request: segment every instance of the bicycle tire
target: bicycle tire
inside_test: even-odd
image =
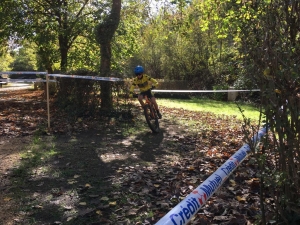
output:
[[[146,120],[147,123],[149,127],[152,131],[154,133],[158,133],[160,129],[159,126],[159,122],[157,114],[153,106],[148,104],[146,105],[145,105],[144,109],[144,113]],[[154,118],[151,117],[151,115],[154,115]]]

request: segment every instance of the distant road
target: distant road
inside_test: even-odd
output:
[[[2,89],[0,86],[0,92],[3,91],[18,90],[24,89],[28,89],[32,88],[32,84],[20,83],[12,83],[12,84],[8,86],[6,85],[2,85]]]

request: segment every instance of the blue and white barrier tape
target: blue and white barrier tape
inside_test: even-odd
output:
[[[6,72],[0,72],[0,74],[22,74],[26,75],[37,74],[42,74],[47,75],[50,77],[72,78],[88,79],[92,80],[105,81],[123,81],[125,80],[121,78],[111,77],[104,77],[90,76],[74,75],[54,74],[47,74],[47,72],[26,71],[25,72],[17,71],[10,71]],[[153,92],[157,92],[164,93],[162,92],[173,93],[206,93],[227,92],[247,92],[260,91],[260,89],[254,89],[250,90],[152,90]],[[47,82],[45,81],[36,81],[33,79],[19,79],[21,80],[17,82],[21,82],[21,81],[25,82]],[[8,82],[16,82],[16,79],[12,79]],[[7,80],[3,79],[0,79],[1,81],[5,81],[7,82],[9,81]],[[49,80],[51,82],[55,82],[50,80]]]
[[[70,75],[54,74],[48,74],[48,76],[55,77],[72,78],[88,79],[92,80],[109,81],[122,81],[124,80],[120,78],[110,77],[104,77],[90,76],[86,76],[74,75]]]
[[[250,151],[250,146],[247,144],[245,144],[220,167],[209,177],[199,186],[195,189],[183,200],[170,211],[155,224],[158,225],[184,225],[188,223],[199,210],[206,202],[217,190],[246,157]],[[267,130],[264,126],[251,140],[255,143],[259,140],[265,135]]]
[[[50,77],[55,77],[72,78],[88,79],[92,80],[109,81],[123,81],[123,79],[122,78],[108,77],[87,76],[75,75],[54,74],[49,74],[46,72],[27,71],[21,72],[23,71],[7,71],[1,72],[0,70],[0,74],[5,74],[9,75],[16,74],[20,75],[21,74],[27,75],[38,74],[47,75]],[[24,81],[30,81],[30,79],[21,79]],[[11,81],[12,80],[8,81],[11,82]],[[6,81],[8,80],[3,80]],[[16,80],[15,78],[14,80]]]

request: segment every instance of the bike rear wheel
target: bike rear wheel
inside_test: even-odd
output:
[[[160,129],[159,128],[159,122],[158,117],[156,111],[152,105],[145,105],[144,109],[144,113],[147,123],[149,127],[154,133],[158,133]]]

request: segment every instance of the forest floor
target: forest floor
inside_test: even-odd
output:
[[[138,107],[133,111],[134,119],[125,122],[122,118],[99,119],[95,118],[78,118],[75,123],[69,123],[67,118],[51,106],[51,130],[47,132],[47,107],[45,97],[42,91],[22,90],[0,91],[0,225],[28,225],[65,224],[69,225],[142,224],[154,224],[207,178],[243,145],[242,121],[223,115],[188,111],[183,109],[172,109],[161,106],[163,117],[160,121],[161,133],[152,134],[142,116],[142,110]],[[257,167],[254,159],[250,155],[196,214],[189,224],[252,224],[260,217],[259,200],[259,182],[257,178]]]

